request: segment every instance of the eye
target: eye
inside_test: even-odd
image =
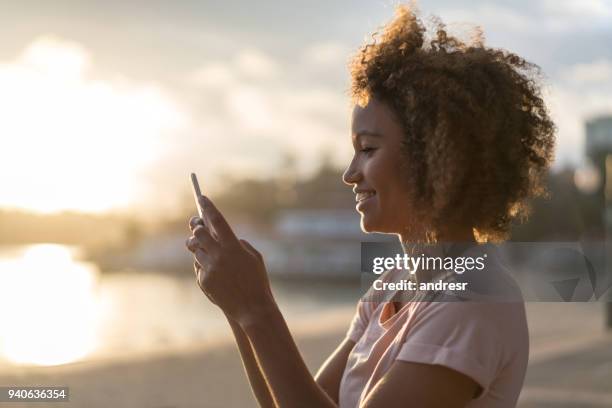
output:
[[[360,148],[360,152],[362,152],[366,154],[366,155],[370,155],[376,150],[378,149],[370,147],[366,147],[361,149]]]

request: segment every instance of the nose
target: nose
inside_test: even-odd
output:
[[[361,180],[362,176],[361,172],[356,164],[355,157],[353,159],[343,174],[342,179],[344,183],[350,186],[357,183]]]

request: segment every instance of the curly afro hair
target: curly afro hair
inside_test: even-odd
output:
[[[371,97],[388,105],[404,130],[402,171],[407,180],[407,187],[415,199],[415,217],[424,221],[426,241],[436,242],[441,231],[449,225],[471,227],[478,242],[500,242],[508,238],[511,222],[515,219],[524,220],[529,213],[529,198],[547,194],[543,179],[553,159],[556,129],[547,112],[536,78],[540,76],[539,67],[506,50],[485,47],[481,31],[477,30],[475,38],[466,43],[448,34],[443,23],[435,19],[435,35],[426,41],[426,28],[409,7],[400,4],[393,19],[372,36],[372,42],[360,48],[350,63],[352,102],[364,107]]]

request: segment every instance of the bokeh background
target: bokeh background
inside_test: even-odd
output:
[[[70,385],[72,407],[255,407],[225,320],[198,290],[184,242],[189,235],[187,220],[196,213],[188,179],[189,172],[197,172],[203,191],[211,196],[241,237],[248,239],[265,255],[275,294],[313,372],[341,340],[362,289],[353,279],[359,268],[359,242],[373,238],[361,232],[351,189],[342,183],[341,174],[351,158],[348,59],[376,28],[393,17],[393,1],[157,1],[26,1],[0,1],[0,385]],[[575,241],[590,239],[605,243],[612,186],[612,39],[612,2],[608,0],[420,1],[421,16],[439,15],[453,33],[467,38],[476,25],[483,28],[488,45],[509,49],[542,67],[544,95],[558,128],[556,159],[548,180],[550,199],[536,200],[530,221],[513,229],[515,241]],[[532,341],[530,368],[521,398],[521,407],[612,407],[612,339],[606,328],[606,302],[582,303],[531,303],[527,305]]]

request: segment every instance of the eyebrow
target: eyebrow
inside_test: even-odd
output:
[[[383,137],[383,135],[374,131],[364,130],[360,131],[355,134],[355,139],[357,139],[364,136],[378,137],[379,138]]]

